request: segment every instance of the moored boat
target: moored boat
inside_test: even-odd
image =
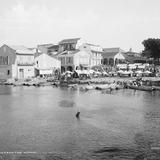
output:
[[[100,90],[104,90],[109,88],[111,87],[107,84],[103,85],[97,85],[95,88],[95,89]]]
[[[145,85],[139,86],[133,85],[129,85],[129,88],[132,89],[144,91],[154,91],[155,89],[151,86],[143,86]]]
[[[91,85],[87,85],[89,86],[85,86],[86,90],[91,90],[95,89],[95,86]]]
[[[154,89],[160,91],[160,86],[152,86]]]

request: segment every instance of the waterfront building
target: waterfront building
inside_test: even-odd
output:
[[[147,61],[148,61],[146,57],[143,57],[141,53],[133,52],[131,48],[130,49],[129,51],[124,53],[124,56],[127,62],[132,63],[147,63]]]
[[[42,45],[38,45],[37,48],[34,61],[35,63],[35,74],[36,76],[40,75],[44,76],[42,75],[51,75],[55,72],[54,71],[58,69],[58,71],[61,67],[61,64],[60,59],[59,61],[55,55],[57,54],[59,47],[59,45],[57,44],[40,44]]]
[[[55,56],[49,55],[45,53],[40,53],[35,57],[34,62],[35,60],[35,74],[36,76],[41,75],[39,76],[43,75],[41,76],[48,75],[52,75],[55,71],[56,70],[60,70],[61,66],[61,64],[60,60],[58,60]]]
[[[115,65],[116,61],[119,60],[119,64],[120,63],[125,61],[125,58],[123,54],[125,51],[118,47],[116,48],[104,48],[103,51],[104,51],[102,55],[103,59],[103,63],[104,65],[108,65],[112,66]]]
[[[18,79],[29,78],[34,76],[34,52],[31,50],[23,46],[19,46],[7,45],[4,44],[4,45],[0,47],[0,79],[16,78]]]
[[[131,48],[130,50],[126,52],[123,50],[119,48],[104,48],[104,50],[103,48],[104,52],[102,56],[103,56],[103,64],[106,65],[115,66],[113,65],[124,63],[146,63],[146,61],[147,61],[145,57],[142,57],[140,53],[134,52],[133,52]]]
[[[71,71],[79,69],[87,69],[93,67],[91,66],[99,65],[101,64],[102,56],[103,49],[100,46],[87,43],[86,42],[86,41],[81,38],[74,38],[72,39],[65,39],[59,42],[59,51],[57,55],[58,59],[62,60],[61,61],[61,71],[63,72],[67,70]]]

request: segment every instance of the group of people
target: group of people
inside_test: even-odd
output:
[[[143,84],[142,78],[137,78],[136,80],[132,82],[132,85],[137,86],[142,86]]]

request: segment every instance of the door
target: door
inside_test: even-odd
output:
[[[19,78],[22,79],[24,78],[24,69],[19,69]]]

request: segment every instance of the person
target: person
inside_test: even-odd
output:
[[[110,91],[110,95],[112,91],[112,90],[111,86],[109,89]]]
[[[76,118],[79,119],[80,114],[79,110],[76,114]]]

